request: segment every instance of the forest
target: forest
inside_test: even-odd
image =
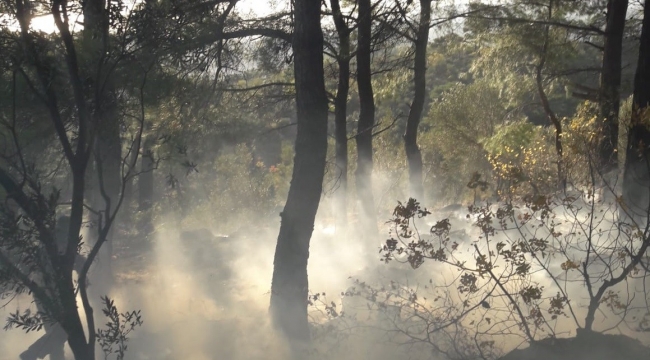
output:
[[[601,360],[646,360],[650,355],[650,37],[650,5],[639,0],[0,0],[0,318],[0,360],[244,359]]]

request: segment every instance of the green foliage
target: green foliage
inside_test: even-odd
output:
[[[505,102],[501,100],[498,90],[483,80],[468,85],[458,84],[442,95],[441,99],[433,102],[430,110],[422,125],[427,130],[422,133],[420,140],[425,161],[435,178],[431,177],[428,186],[436,190],[433,198],[448,201],[455,201],[469,195],[464,185],[474,172],[489,173],[491,169],[483,143],[483,139],[492,137],[498,126],[506,121],[511,116]]]
[[[567,118],[563,120],[565,131],[563,138],[565,146],[565,161],[570,182],[579,185],[589,184],[591,181],[591,165],[593,165],[598,144],[602,137],[601,129],[598,123],[598,109],[596,104],[588,102],[584,102],[577,110],[573,117]]]
[[[497,191],[500,196],[524,195],[532,193],[553,193],[556,181],[556,171],[554,165],[558,160],[551,141],[553,134],[540,126],[536,126],[526,121],[517,121],[512,123],[499,126],[495,134],[484,142],[492,168],[497,179]],[[528,185],[521,189],[520,185]]]
[[[507,148],[518,149],[529,146],[536,134],[536,128],[532,123],[525,121],[516,121],[511,123],[499,125],[496,128],[494,135],[482,141],[485,149],[492,155],[502,152]]]
[[[187,207],[184,212],[187,225],[211,223],[218,229],[226,233],[234,232],[251,217],[273,219],[279,217],[280,208],[288,192],[292,168],[292,150],[290,144],[284,144],[281,163],[276,164],[264,164],[253,152],[249,146],[242,144],[222,150],[211,162],[202,164],[202,170],[185,180],[183,190],[169,190],[171,197],[167,200],[171,210],[182,204]]]

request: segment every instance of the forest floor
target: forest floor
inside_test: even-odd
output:
[[[642,345],[639,341],[623,335],[603,334],[593,332],[585,335],[582,334],[576,337],[570,338],[547,339],[540,342],[527,348],[514,350],[499,360],[546,360],[550,359],[559,360],[612,360],[616,359],[633,360],[647,360],[650,356],[650,348]]]

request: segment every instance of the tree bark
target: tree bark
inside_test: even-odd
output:
[[[297,135],[295,145],[294,167],[291,184],[286,204],[281,216],[281,225],[275,253],[270,308],[271,316],[274,324],[293,344],[308,341],[310,337],[307,316],[308,286],[307,268],[310,240],[321,195],[326,161],[327,141],[328,103],[325,88],[323,62],[323,35],[320,23],[320,0],[295,0],[295,29],[293,41],[297,115]]]
[[[88,343],[84,331],[77,309],[76,302],[67,305],[76,310],[66,315],[65,319],[61,321],[61,325],[68,336],[68,344],[73,353],[75,360],[95,360],[94,351],[95,344]],[[74,296],[72,298],[74,301]]]
[[[360,105],[360,111],[356,138],[357,154],[357,168],[355,174],[357,196],[360,203],[360,217],[362,221],[362,231],[370,236],[378,233],[375,210],[375,205],[372,188],[373,152],[372,144],[373,130],[375,123],[375,107],[372,83],[371,64],[372,8],[370,0],[358,0],[358,7],[359,20],[358,29],[357,70],[357,81]]]
[[[426,96],[426,69],[427,51],[431,13],[431,0],[420,0],[420,17],[418,30],[415,41],[414,82],[414,97],[410,107],[404,138],[405,151],[409,168],[409,190],[410,196],[422,201],[424,196],[423,179],[423,170],[422,155],[417,142],[418,129],[421,119],[424,107]]]
[[[347,106],[349,90],[350,64],[350,30],[346,24],[341,11],[339,0],[331,0],[331,5],[335,24],[339,39],[339,51],[337,62],[339,67],[338,72],[338,83],[337,92],[335,100],[335,132],[336,150],[335,155],[337,168],[340,173],[339,178],[339,186],[336,197],[337,207],[337,225],[344,228],[347,226],[347,199],[348,177],[348,149],[347,126]]]
[[[108,214],[112,214],[119,199],[122,183],[122,149],[119,119],[114,89],[109,84],[107,91],[101,98],[101,108],[97,109],[96,120],[98,125],[94,159],[96,163],[95,168],[98,172],[96,178],[98,182],[97,187],[98,194],[93,197],[96,201],[93,207],[98,210],[104,211]],[[101,252],[100,264],[105,267],[102,272],[105,281],[109,282],[112,275],[112,263],[114,227],[111,227],[107,240]]]
[[[646,1],[644,11],[638,61],[635,77],[633,99],[633,110],[631,123],[628,132],[628,142],[626,152],[626,159],[623,186],[624,200],[629,210],[636,219],[645,219],[650,209],[650,130],[648,126],[650,103],[650,4]]]
[[[628,0],[609,0],[607,7],[607,20],[604,40],[599,100],[600,104],[599,111],[604,133],[604,138],[601,143],[599,151],[601,168],[606,172],[617,168],[618,161],[617,157],[618,135],[618,119],[620,103],[620,92],[622,60],[622,48]]]
[[[104,219],[114,212],[120,195],[122,180],[121,164],[122,166],[119,114],[117,106],[117,95],[109,67],[105,63],[105,55],[109,50],[109,16],[105,0],[90,0],[83,3],[84,24],[83,39],[85,47],[96,70],[90,87],[93,91],[94,108],[93,115],[93,127],[90,131],[94,132],[95,140],[94,156],[96,175],[96,186],[92,206],[97,211],[102,211]],[[96,280],[97,290],[104,294],[109,291],[112,281],[113,227],[109,232],[107,241],[101,250],[99,264],[103,267],[99,272],[101,278]],[[93,240],[97,241],[96,235]]]

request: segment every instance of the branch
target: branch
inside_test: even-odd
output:
[[[216,42],[222,40],[238,39],[257,36],[273,38],[283,40],[290,43],[292,42],[292,34],[282,30],[270,28],[251,28],[247,29],[242,29],[229,32],[217,32],[203,38],[198,38],[199,42]]]
[[[535,341],[534,337],[531,332],[525,317],[523,313],[517,303],[509,292],[505,288],[499,279],[496,277],[491,269],[486,270],[490,276],[496,283],[499,287],[505,296],[508,298],[518,314],[522,322],[522,325],[527,336],[531,343]],[[479,247],[474,243],[474,247],[478,255],[482,258],[483,256],[478,248]]]
[[[599,35],[605,35],[605,32],[597,27],[593,26],[584,26],[567,23],[560,22],[556,21],[544,20],[537,20],[521,18],[501,17],[479,16],[469,16],[466,18],[471,18],[487,20],[505,21],[506,22],[524,24],[529,24],[546,25],[569,29],[574,30],[585,31],[595,33]]]
[[[594,43],[589,41],[585,41],[585,44],[589,45],[601,51],[604,51],[604,47],[600,45],[598,45]]]
[[[85,145],[87,145],[88,127],[90,120],[86,105],[84,92],[80,75],[77,56],[73,38],[68,25],[68,19],[66,6],[66,2],[62,0],[54,0],[52,8],[52,12],[55,24],[60,33],[61,38],[64,44],[66,52],[65,57],[72,87],[79,120],[79,128],[77,140],[77,147],[75,156],[81,163],[73,162],[70,164],[74,169],[80,166],[83,168],[88,159],[89,152]]]
[[[221,89],[222,91],[229,92],[241,92],[252,91],[261,89],[274,86],[287,86],[294,87],[295,85],[294,83],[284,82],[275,82],[273,83],[268,83],[249,87],[241,88],[227,88]]]
[[[58,256],[58,251],[55,246],[55,242],[50,231],[48,229],[42,218],[41,211],[33,206],[33,202],[11,176],[11,175],[0,166],[0,184],[5,190],[7,194],[7,197],[13,199],[23,210],[34,223],[39,233],[39,239],[44,246],[50,257],[55,268],[59,268]]]

